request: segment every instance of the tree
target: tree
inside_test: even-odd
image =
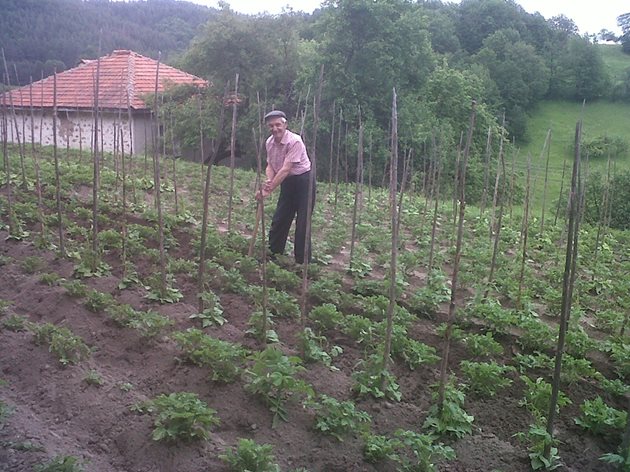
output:
[[[513,29],[506,29],[497,31],[486,38],[483,43],[483,47],[474,58],[488,69],[490,78],[494,81],[500,92],[503,107],[509,120],[508,129],[519,139],[524,137],[525,131],[522,118],[524,113],[545,96],[547,92],[549,83],[549,70],[543,58],[538,55],[534,47],[522,41],[519,32]],[[512,126],[518,122],[520,126]]]
[[[352,0],[330,1],[316,25],[321,39],[320,53],[327,72],[328,81],[335,84],[334,95],[345,110],[357,110],[360,106],[363,117],[372,118],[383,128],[387,130],[390,104],[386,98],[386,92],[395,88],[402,96],[410,91],[419,89],[434,66],[435,61],[424,19],[419,8],[403,0]]]
[[[569,35],[577,35],[579,31],[578,27],[573,20],[564,15],[559,15],[551,17],[548,21],[550,25],[553,30],[561,32],[568,36]]]
[[[630,171],[624,171],[612,177],[607,185],[605,177],[596,172],[588,181],[587,185],[584,217],[586,221],[595,224],[600,220],[602,211],[601,207],[602,195],[606,191],[605,186],[609,185],[608,194],[610,199],[608,205],[610,214],[609,219],[610,227],[621,230],[626,230],[630,229]]]
[[[622,30],[622,34],[619,39],[622,45],[622,51],[627,54],[630,54],[630,12],[617,16],[617,22],[618,26],[620,26]]]
[[[279,99],[284,103],[288,102],[293,90],[293,85],[297,75],[299,38],[297,24],[301,20],[297,14],[283,14],[278,17],[264,16],[248,16],[237,13],[225,7],[215,19],[207,24],[202,32],[194,41],[182,60],[182,66],[196,74],[209,78],[218,83],[228,83],[238,72],[240,79],[239,88],[244,96],[255,96],[257,92],[271,101]]]

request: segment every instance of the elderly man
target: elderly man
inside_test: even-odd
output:
[[[304,263],[307,226],[309,191],[309,185],[311,177],[311,164],[301,136],[287,129],[288,123],[284,112],[276,110],[265,115],[264,120],[272,135],[266,140],[267,163],[266,172],[266,179],[261,192],[257,195],[258,199],[268,197],[276,188],[280,187],[280,193],[269,233],[269,245],[272,255],[283,254],[285,249],[287,238],[293,221],[297,214],[295,234],[294,253],[296,263],[300,264]],[[309,249],[308,259],[310,262],[310,234],[308,235]],[[315,197],[313,188],[313,202]]]

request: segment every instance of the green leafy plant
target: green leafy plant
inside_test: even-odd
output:
[[[495,340],[491,332],[488,332],[482,335],[474,333],[468,334],[463,337],[462,341],[468,349],[471,355],[477,357],[489,357],[501,355],[503,352],[503,346]]]
[[[311,309],[309,313],[309,317],[314,323],[318,330],[322,331],[334,328],[341,323],[343,316],[337,309],[336,305],[329,303],[325,303]]]
[[[240,373],[242,364],[244,363],[247,352],[242,346],[208,336],[198,329],[194,328],[190,328],[183,332],[177,332],[172,335],[178,346],[184,353],[185,359],[197,365],[212,368],[212,380],[223,382],[230,382],[236,379]]]
[[[110,294],[101,292],[97,290],[92,289],[87,292],[86,298],[84,302],[85,307],[91,312],[98,313],[104,310],[115,303],[114,297]]]
[[[98,232],[98,238],[99,244],[104,250],[121,249],[122,247],[122,236],[120,232],[113,229],[106,229]]]
[[[74,276],[79,278],[100,277],[111,275],[111,267],[104,261],[99,253],[95,253],[92,249],[83,251],[79,258],[80,262],[74,266]]]
[[[229,449],[226,453],[219,456],[221,460],[225,462],[229,465],[231,472],[280,472],[279,466],[274,463],[273,446],[266,444],[258,444],[254,441],[249,439],[240,439],[236,449]]]
[[[435,444],[433,436],[403,429],[399,429],[394,432],[394,437],[389,437],[382,435],[375,435],[369,434],[364,437],[364,443],[363,454],[368,462],[377,463],[387,460],[397,463],[397,471],[406,472],[432,472],[437,471],[436,460],[451,460],[455,458],[455,453],[452,448],[441,443]]]
[[[397,461],[399,460],[398,450],[401,446],[401,442],[396,438],[391,438],[384,435],[377,435],[370,433],[364,435],[363,455],[366,461],[373,463],[381,462],[386,460]]]
[[[360,361],[357,367],[361,367],[364,369],[353,372],[352,377],[355,382],[353,389],[360,396],[371,395],[375,398],[386,398],[395,401],[400,401],[402,397],[399,387],[394,375],[384,366],[382,356],[376,354],[372,354],[366,359]]]
[[[334,370],[339,370],[332,365],[332,360],[344,351],[340,346],[333,346],[327,353],[328,342],[325,336],[321,335],[317,335],[308,327],[298,334],[304,356],[304,360],[307,362],[320,362]]]
[[[77,363],[86,358],[91,354],[91,350],[80,337],[77,336],[67,328],[54,325],[49,322],[44,324],[31,324],[30,329],[34,335],[36,344],[48,344],[50,352],[54,353],[58,358],[61,364],[65,366],[71,363]]]
[[[87,296],[88,291],[88,287],[82,282],[78,280],[73,280],[62,282],[62,285],[65,289],[69,296],[76,298],[82,298]]]
[[[630,471],[630,454],[627,458],[621,453],[607,453],[598,458],[603,462],[615,466],[618,470],[622,472],[626,472]]]
[[[48,462],[36,465],[34,469],[37,472],[82,472],[84,469],[79,459],[73,456],[56,456]]]
[[[133,286],[141,286],[141,281],[133,265],[127,261],[124,268],[124,275],[119,282],[118,287],[119,290],[123,290]]]
[[[223,315],[223,310],[218,296],[214,293],[210,291],[205,291],[199,295],[204,307],[203,312],[190,315],[189,319],[197,319],[201,321],[201,326],[204,328],[213,325],[221,326],[227,322]]]
[[[41,257],[37,256],[26,256],[20,263],[21,267],[25,272],[29,274],[33,274],[41,270],[45,265],[45,261]]]
[[[206,403],[200,400],[197,394],[188,392],[177,392],[179,393],[163,394],[153,399],[134,405],[133,410],[143,414],[148,413],[155,416],[152,437],[155,441],[165,440],[170,441],[181,439],[186,441],[199,439],[206,440],[209,436],[211,428],[221,423],[216,415],[216,411],[208,407]]]
[[[627,412],[616,409],[607,405],[599,395],[593,400],[586,400],[580,405],[581,415],[573,420],[576,424],[596,435],[606,436],[607,435],[615,435],[621,432],[626,424],[627,416]]]
[[[183,298],[183,295],[179,289],[174,286],[174,277],[168,273],[166,285],[162,287],[161,276],[158,272],[148,277],[145,282],[145,289],[147,290],[146,299],[157,302],[161,304],[170,303],[175,303],[179,301]]]
[[[360,315],[350,314],[343,317],[342,326],[342,331],[354,339],[358,343],[368,346],[372,345],[377,335],[377,325],[370,319]]]
[[[550,404],[552,385],[539,376],[535,381],[526,376],[520,376],[520,378],[525,384],[524,398],[519,403],[520,406],[525,406],[536,418],[545,417],[548,413]],[[556,409],[559,412],[559,408],[571,404],[571,401],[563,392],[559,391]]]
[[[450,298],[450,289],[445,275],[438,271],[432,271],[428,278],[426,286],[415,291],[408,300],[409,308],[413,313],[430,318],[433,318],[437,312],[441,304],[447,302]]]
[[[529,443],[529,457],[531,466],[533,471],[542,470],[548,471],[557,469],[561,464],[557,446],[558,441],[550,435],[542,424],[543,417],[535,424],[531,425],[527,433],[518,433],[514,436],[523,441]],[[550,450],[549,459],[545,456],[544,451],[548,446]]]
[[[615,369],[619,375],[625,379],[630,378],[630,344],[622,342],[612,342],[607,346],[610,353]]]
[[[154,338],[163,333],[165,329],[173,325],[174,321],[167,316],[160,313],[152,309],[145,311],[137,311],[136,316],[130,323],[128,326],[138,331],[142,337],[150,339]]]
[[[425,421],[423,427],[438,435],[447,434],[460,438],[472,432],[472,425],[474,420],[474,416],[467,414],[463,407],[465,400],[465,394],[462,390],[455,387],[452,383],[448,383],[445,387],[443,404],[441,412],[437,404],[432,405]],[[438,397],[438,393],[436,388],[432,394],[433,401],[437,403]]]
[[[504,308],[496,299],[490,298],[488,299],[482,299],[474,300],[467,308],[467,316],[474,318],[478,318],[484,321],[494,332],[501,333],[506,333],[510,327],[517,323],[517,318],[513,310]]]
[[[104,381],[103,381],[102,377],[98,371],[92,369],[86,373],[83,379],[88,385],[99,387],[103,385]]]
[[[276,324],[273,320],[273,315],[268,311],[265,316],[263,316],[263,312],[261,309],[253,311],[248,321],[250,328],[245,333],[259,339],[265,339],[267,343],[279,343],[280,341],[276,332],[271,328]],[[266,323],[266,332],[263,336],[263,330]]]
[[[21,315],[13,314],[3,319],[1,323],[2,328],[12,331],[18,332],[21,331],[26,331],[28,326],[28,319]]]
[[[106,312],[115,323],[121,326],[131,328],[137,330],[142,337],[149,339],[154,338],[161,334],[167,327],[173,325],[173,321],[168,317],[153,310],[143,311],[136,310],[128,304],[115,304],[106,308]]]
[[[511,372],[516,370],[510,366],[502,366],[493,361],[491,362],[481,362],[461,361],[460,367],[464,376],[468,382],[468,386],[470,390],[483,396],[492,396],[496,395],[497,391],[510,385],[513,380],[506,376]]]
[[[315,429],[325,434],[331,435],[340,441],[346,436],[352,433],[360,433],[366,431],[371,421],[370,415],[366,412],[358,410],[353,401],[340,401],[332,397],[322,394],[316,399],[310,399],[305,402],[304,405],[316,411],[315,422]]]
[[[399,337],[397,336],[392,339],[392,353],[397,356],[400,356],[406,363],[411,370],[423,364],[434,364],[439,360],[435,348],[426,344],[409,337],[406,334]]]
[[[601,378],[600,381],[601,388],[608,393],[622,397],[630,392],[630,386],[626,384],[619,379],[610,380],[605,378]]]
[[[1,430],[8,417],[10,416],[13,411],[13,408],[8,405],[7,403],[2,400],[0,400],[0,430]]]
[[[245,387],[247,391],[262,398],[273,414],[272,426],[275,427],[278,419],[287,421],[287,411],[285,405],[291,397],[302,394],[312,395],[312,387],[302,380],[297,378],[297,374],[305,370],[301,365],[301,359],[297,357],[284,355],[281,351],[273,347],[269,347],[264,350],[252,355],[253,365],[245,371],[246,383]]]
[[[435,444],[433,436],[406,430],[399,429],[394,433],[396,438],[400,441],[401,447],[398,461],[401,466],[397,469],[402,472],[437,472],[435,461],[443,459],[450,460],[455,459],[455,453],[452,448],[441,443]]]
[[[133,388],[133,384],[129,382],[121,382],[117,384],[118,388],[124,392],[128,392],[132,390]]]
[[[273,286],[280,290],[295,290],[301,285],[301,279],[296,274],[285,269],[272,262],[267,265],[267,274],[268,280]]]
[[[300,312],[300,308],[295,298],[291,295],[285,292],[277,290],[272,287],[268,287],[267,292],[267,307],[270,312],[279,317],[286,317],[295,318],[299,317]],[[258,306],[262,306],[263,296],[263,291],[262,287],[254,287],[252,290],[252,294],[253,300]]]
[[[64,279],[58,274],[53,272],[49,273],[45,273],[40,276],[40,282],[46,285],[51,286],[56,286],[60,284]]]

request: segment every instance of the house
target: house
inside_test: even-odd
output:
[[[113,152],[115,147],[121,148],[120,135],[122,130],[122,143],[125,153],[141,154],[151,145],[153,133],[151,111],[142,98],[151,97],[155,92],[158,61],[128,50],[115,50],[110,54],[95,60],[84,61],[76,67],[56,74],[57,146],[90,150],[96,133],[99,146],[105,152]],[[54,75],[44,79],[0,95],[0,109],[5,109],[7,120],[7,141],[14,143],[39,143],[46,145],[53,145],[53,114],[55,83]],[[206,86],[207,82],[201,78],[161,63],[159,69],[158,93],[171,85],[185,85]],[[98,105],[99,115],[97,133],[95,131],[95,94],[98,79]]]

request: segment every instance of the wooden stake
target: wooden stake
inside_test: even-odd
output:
[[[310,155],[311,167],[308,191],[308,199],[306,219],[306,226],[304,246],[304,256],[302,270],[301,316],[301,331],[303,332],[306,327],[307,311],[307,305],[309,289],[309,285],[308,270],[310,262],[311,252],[311,241],[312,213],[314,205],[315,193],[315,189],[317,173],[316,145],[319,123],[319,110],[321,98],[324,76],[324,66],[322,65],[320,69],[317,92],[314,97],[313,110],[313,135]]]
[[[473,99],[469,127],[461,165],[457,169],[459,188],[459,212],[455,258],[453,265],[453,272],[451,282],[451,291],[448,315],[447,320],[447,326],[444,339],[442,357],[440,368],[440,380],[438,390],[438,412],[441,416],[443,410],[445,395],[445,391],[448,378],[448,367],[451,337],[456,315],[456,293],[458,286],[458,281],[459,269],[463,239],[463,227],[466,203],[465,198],[465,181],[468,159],[472,142],[476,116],[476,103]]]
[[[390,272],[389,301],[386,319],[387,320],[385,338],[384,349],[382,361],[383,370],[388,369],[391,355],[391,348],[393,325],[393,320],[396,304],[398,241],[398,216],[397,199],[398,173],[397,169],[398,155],[398,125],[397,102],[396,90],[393,88],[392,101],[391,151],[390,160],[390,195],[391,241]],[[384,376],[381,381],[384,382]]]
[[[567,232],[567,237],[560,318],[558,339],[557,343],[551,394],[546,429],[548,434],[552,437],[560,385],[560,379],[564,347],[571,311],[573,290],[576,272],[577,247],[579,234],[580,194],[581,190],[580,179],[580,150],[582,122],[577,122],[575,136],[575,149],[569,201],[569,210]],[[545,445],[544,456],[550,460],[551,443]]]
[[[53,127],[53,155],[55,170],[56,196],[56,201],[58,221],[59,249],[62,258],[66,256],[64,240],[63,219],[63,214],[61,200],[61,182],[59,164],[57,152],[57,74],[55,68],[53,76]]]
[[[232,125],[231,130],[230,153],[230,178],[229,189],[228,212],[228,220],[227,225],[228,233],[232,231],[232,215],[233,203],[234,183],[235,161],[236,130],[238,99],[238,90],[239,74],[237,73],[235,77],[235,83],[233,95],[232,112]]]

